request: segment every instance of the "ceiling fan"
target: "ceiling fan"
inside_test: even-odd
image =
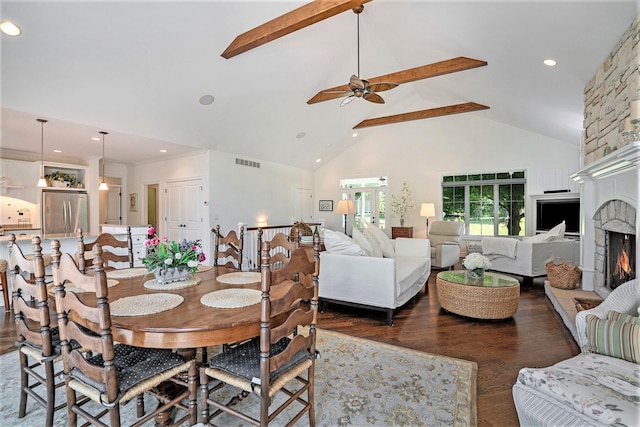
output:
[[[398,83],[384,82],[380,82],[372,84],[367,80],[360,77],[360,50],[359,19],[361,13],[364,9],[363,4],[353,9],[353,11],[357,16],[357,75],[352,75],[349,81],[349,90],[335,90],[331,89],[320,92],[326,94],[336,94],[347,95],[340,104],[341,108],[357,98],[362,98],[370,102],[381,104],[385,103],[384,99],[376,93],[392,89],[398,86]]]

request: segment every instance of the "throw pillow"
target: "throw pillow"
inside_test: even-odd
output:
[[[373,252],[371,256],[383,258],[383,254],[382,249],[376,238],[370,233],[366,233],[366,229],[365,232],[364,236],[370,243],[373,249]]]
[[[343,233],[336,231],[325,229],[324,234],[324,242],[327,253],[333,253],[346,255],[361,256],[365,254],[362,248],[349,237]]]
[[[550,236],[550,240],[554,240],[563,239],[565,234],[566,226],[564,219],[561,223],[554,227],[546,233]]]
[[[394,253],[394,249],[391,240],[383,230],[376,226],[367,223],[366,226],[365,233],[369,233],[379,244],[382,251],[383,256],[389,258],[393,258],[395,254]]]
[[[538,243],[547,241],[551,239],[552,237],[546,232],[544,233],[538,234],[534,236],[526,237],[523,240],[523,242],[532,243]]]
[[[626,360],[635,363],[640,363],[640,326],[632,323],[627,323],[617,320],[601,319],[594,315],[590,314],[586,316],[586,327],[587,343],[584,349],[589,352],[601,354]]]
[[[638,325],[640,325],[640,318],[636,316],[630,315],[632,314],[622,313],[612,310],[608,312],[607,320],[617,320],[626,323],[632,323]]]
[[[374,249],[371,243],[358,228],[354,227],[352,230],[352,237],[353,241],[359,245],[364,251],[367,256],[373,256]]]

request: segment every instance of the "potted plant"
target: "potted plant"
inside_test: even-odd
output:
[[[55,171],[50,174],[44,176],[52,187],[76,187],[78,183],[78,179],[77,179],[76,175],[69,173],[61,171]],[[61,183],[63,184],[56,184]]]
[[[405,181],[401,190],[401,195],[399,196],[392,195],[391,208],[392,212],[396,215],[400,215],[400,225],[404,227],[404,222],[407,211],[414,208],[414,204],[412,198],[411,191]]]

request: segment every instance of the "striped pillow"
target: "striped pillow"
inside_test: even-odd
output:
[[[640,325],[632,323],[628,323],[618,320],[601,319],[594,315],[590,314],[586,316],[586,329],[587,341],[586,350],[590,352],[615,357],[636,363],[640,363]]]
[[[618,312],[612,310],[608,312],[607,320],[616,320],[621,321],[627,323],[632,323],[638,325],[640,325],[640,317],[634,316],[626,313],[622,313]]]

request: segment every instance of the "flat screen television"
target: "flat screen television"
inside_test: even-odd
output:
[[[542,232],[547,231],[559,224],[564,220],[566,225],[565,233],[575,234],[579,234],[580,218],[580,199],[575,198],[571,199],[538,200],[536,208],[536,232]]]

